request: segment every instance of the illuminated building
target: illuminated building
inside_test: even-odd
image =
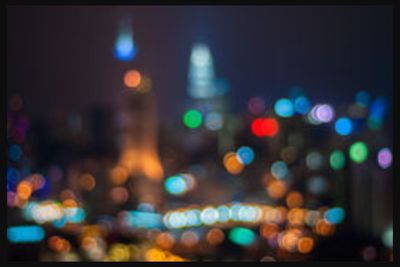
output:
[[[118,184],[123,183],[128,179],[127,183],[138,197],[137,201],[158,205],[161,201],[161,195],[162,186],[160,183],[163,178],[163,169],[159,157],[157,147],[157,135],[158,127],[156,115],[156,106],[154,98],[151,92],[144,94],[140,94],[131,90],[123,90],[121,97],[121,112],[119,113],[118,122],[120,157],[117,166],[115,167],[112,179]],[[132,177],[131,181],[127,178],[127,176]]]

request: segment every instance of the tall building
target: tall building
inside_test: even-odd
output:
[[[235,124],[234,117],[229,114],[229,100],[227,96],[228,86],[226,82],[216,77],[212,54],[208,46],[200,43],[193,46],[190,57],[190,62],[188,78],[188,94],[190,97],[190,108],[194,108],[200,111],[204,118],[205,129],[217,132],[218,140],[218,150],[221,155],[234,148],[234,142],[233,140],[235,129],[231,129]]]

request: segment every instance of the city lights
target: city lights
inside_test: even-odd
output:
[[[68,54],[54,62],[49,49],[20,54],[24,38],[16,34],[10,44],[10,62],[17,67],[21,62],[12,57],[22,55],[27,68],[37,74],[50,73],[21,81],[21,74],[11,68],[7,113],[6,182],[7,256],[9,261],[181,262],[186,261],[259,261],[270,262],[338,260],[393,261],[393,225],[391,195],[394,151],[390,122],[393,111],[386,82],[388,53],[366,53],[378,43],[391,38],[377,38],[353,27],[346,38],[362,35],[371,39],[361,43],[368,46],[343,70],[333,58],[342,53],[336,49],[338,35],[330,37],[334,53],[315,53],[326,58],[314,58],[310,49],[299,49],[306,54],[301,56],[282,50],[287,48],[276,35],[279,30],[266,35],[256,31],[262,18],[243,19],[231,29],[224,27],[207,28],[204,23],[197,24],[197,8],[155,10],[151,15],[150,8],[126,8],[125,14],[105,17],[124,21],[114,34],[107,29],[93,41],[89,58],[83,42],[74,43],[74,60],[66,61]],[[79,20],[62,24],[66,40],[73,35],[63,26],[88,28],[83,18],[91,18],[91,27],[115,23],[98,24],[101,10],[94,9],[92,16],[79,16]],[[62,38],[58,31],[25,23],[34,34],[33,44],[39,43],[37,37],[55,34],[55,38]],[[24,12],[10,23],[32,21],[31,12]],[[219,12],[222,21],[235,22],[234,12]],[[60,39],[54,51],[67,51],[69,43]],[[364,18],[346,15],[343,24],[350,18],[366,25]],[[352,56],[359,46],[352,45],[345,54]],[[379,62],[379,72],[364,65]],[[321,44],[317,33],[309,43]],[[276,17],[291,18],[278,9]],[[169,18],[192,18],[184,23]],[[298,38],[292,38],[293,47],[299,47]],[[72,72],[71,81],[63,79]],[[226,36],[242,32],[232,39]],[[373,20],[383,23],[383,16]],[[59,67],[48,63],[60,62]],[[300,69],[310,63],[311,68]]]

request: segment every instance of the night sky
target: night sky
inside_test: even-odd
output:
[[[187,74],[191,47],[196,41],[207,42],[213,55],[217,76],[228,80],[231,86],[230,98],[236,110],[243,111],[249,98],[258,94],[270,102],[286,95],[292,86],[301,85],[312,99],[337,104],[351,102],[358,90],[367,90],[374,96],[383,95],[392,96],[392,8],[382,6],[301,7],[289,6],[251,6],[216,7],[198,6],[153,7],[117,6],[89,7],[82,6],[70,7],[47,7],[43,6],[29,7],[8,7],[7,36],[8,95],[18,94],[23,98],[25,111],[38,115],[60,108],[69,111],[86,111],[94,104],[115,105],[115,101],[124,88],[122,81],[124,70],[130,67],[138,69],[151,77],[158,104],[160,114],[166,118],[175,113],[177,104],[187,100]],[[135,41],[138,46],[138,54],[133,62],[126,64],[116,61],[112,52],[120,20],[131,17]]]

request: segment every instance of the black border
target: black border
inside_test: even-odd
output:
[[[1,80],[2,84],[1,97],[3,99],[2,106],[4,113],[2,117],[2,125],[6,125],[7,103],[7,73],[6,69],[7,65],[7,7],[18,5],[65,5],[67,6],[74,5],[179,5],[252,5],[256,4],[269,5],[353,5],[357,6],[374,5],[378,6],[387,5],[392,6],[393,10],[393,101],[392,101],[394,125],[393,130],[393,158],[394,162],[393,167],[394,182],[393,207],[394,247],[393,245],[393,262],[381,262],[367,263],[372,265],[395,264],[399,262],[399,240],[400,236],[398,232],[399,213],[396,206],[400,200],[399,194],[396,194],[400,187],[400,177],[395,177],[399,172],[399,165],[397,161],[400,149],[400,144],[397,138],[399,134],[398,130],[399,126],[400,104],[399,106],[400,95],[399,91],[400,87],[400,72],[399,63],[400,55],[399,51],[400,47],[399,37],[400,33],[400,1],[392,0],[312,0],[305,1],[295,0],[257,0],[237,1],[229,3],[226,1],[207,1],[203,0],[179,1],[165,1],[143,0],[135,1],[119,0],[69,1],[61,1],[41,0],[37,1],[29,0],[5,0],[1,1],[1,11],[0,15],[2,36],[1,41],[1,63],[2,67]],[[0,248],[2,262],[11,265],[24,265],[31,262],[7,262],[6,220],[7,216],[2,215],[1,218],[1,223],[3,231]],[[128,266],[144,264],[174,264],[178,263],[161,263],[131,262],[129,263],[116,263],[119,265],[124,265]],[[304,264],[317,264],[330,265],[346,261],[340,261],[336,262],[301,262]],[[6,153],[2,153],[1,165],[4,175],[6,168]],[[6,152],[6,127],[4,127],[3,133],[2,151]],[[3,210],[7,210],[5,191],[1,191]],[[35,265],[41,265],[54,264],[54,262],[32,262]],[[74,264],[105,264],[101,262],[77,262]],[[278,262],[275,264],[291,264],[291,262]],[[350,262],[356,264],[368,264],[364,262]],[[191,264],[202,264],[202,262],[192,262]],[[58,262],[57,264],[68,264],[70,263]],[[254,264],[247,261],[245,264]],[[210,264],[215,264],[215,262],[207,262]]]

